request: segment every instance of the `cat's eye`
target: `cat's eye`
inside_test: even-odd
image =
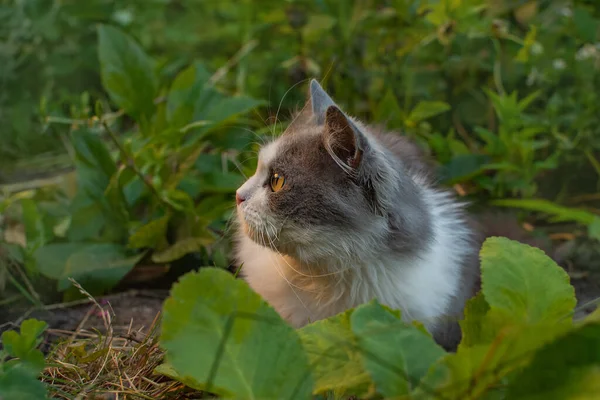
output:
[[[273,192],[277,192],[282,189],[285,183],[285,177],[282,175],[277,173],[273,173],[270,180],[270,186]]]

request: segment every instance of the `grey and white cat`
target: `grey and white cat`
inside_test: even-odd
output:
[[[310,84],[309,100],[284,133],[274,141],[261,148],[256,172],[237,191],[236,197],[239,225],[236,256],[242,275],[253,289],[272,305],[283,318],[296,327],[337,314],[374,298],[392,308],[401,310],[404,319],[421,321],[443,347],[453,348],[461,337],[457,322],[465,303],[477,290],[479,275],[478,250],[481,243],[463,210],[463,206],[451,193],[436,186],[430,178],[428,167],[417,147],[406,138],[397,134],[384,133],[345,114],[314,79]]]

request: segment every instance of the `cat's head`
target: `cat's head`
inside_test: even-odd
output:
[[[419,188],[403,170],[402,161],[395,157],[375,139],[366,127],[343,112],[316,81],[311,80],[309,98],[304,108],[280,137],[261,148],[256,172],[237,190],[236,197],[238,218],[245,234],[257,243],[308,263],[334,259],[344,261],[355,260],[368,254],[386,251],[388,247],[409,251],[426,218],[419,196]]]

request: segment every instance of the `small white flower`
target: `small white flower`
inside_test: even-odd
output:
[[[543,47],[540,43],[536,42],[534,43],[533,43],[530,50],[532,55],[540,55],[544,52],[544,48]]]
[[[554,69],[559,70],[564,70],[566,67],[566,62],[562,59],[556,59],[554,60],[553,61],[553,65]]]
[[[539,72],[536,67],[533,67],[527,77],[527,78],[526,82],[527,86],[531,86],[535,83],[539,76]]]
[[[571,8],[569,7],[562,7],[559,12],[562,16],[567,17],[567,18],[572,17],[573,13]]]
[[[133,20],[134,16],[131,10],[125,9],[121,9],[123,10],[118,10],[113,13],[112,18],[112,19],[120,24],[120,25],[125,26],[129,25]]]
[[[594,45],[590,44],[585,44],[578,50],[575,56],[576,60],[580,61],[592,58],[597,56],[599,51]]]

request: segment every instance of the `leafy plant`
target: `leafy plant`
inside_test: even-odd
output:
[[[161,344],[167,352],[167,363],[156,370],[194,387],[210,391],[224,397],[278,398],[293,389],[293,396],[307,398],[311,390],[315,395],[328,393],[389,398],[529,398],[533,395],[561,398],[568,396],[591,396],[598,393],[595,376],[600,360],[597,355],[600,344],[598,319],[592,315],[585,321],[574,323],[572,317],[575,305],[574,291],[565,272],[539,250],[504,238],[488,238],[481,251],[482,291],[468,302],[461,325],[463,337],[456,353],[447,353],[436,344],[421,324],[404,322],[399,312],[372,301],[333,317],[307,325],[295,332],[284,323],[271,308],[242,282],[223,271],[207,269],[184,276],[165,304]],[[537,391],[549,376],[548,364],[553,366],[552,373],[562,379],[552,379],[552,390]]]
[[[8,399],[47,399],[45,385],[37,379],[45,366],[45,361],[42,352],[37,349],[41,341],[40,336],[46,328],[46,322],[29,319],[22,322],[19,334],[15,331],[7,331],[2,334],[2,342],[3,348],[0,352],[0,397]]]
[[[228,148],[227,139],[238,130],[231,122],[262,103],[247,96],[227,96],[215,87],[216,79],[199,63],[182,70],[171,84],[161,89],[154,62],[133,39],[114,27],[100,25],[98,29],[101,73],[105,89],[120,109],[119,113],[104,113],[102,102],[96,105],[96,115],[81,121],[74,121],[70,135],[77,178],[77,191],[69,206],[69,216],[63,236],[43,235],[39,229],[28,233],[37,268],[45,276],[58,280],[58,290],[69,288],[68,278],[75,278],[92,293],[101,293],[115,286],[148,253],[143,249],[152,249],[149,262],[169,264],[189,253],[201,252],[217,240],[219,227],[228,220],[225,196],[235,190],[241,182],[241,175],[228,171],[237,164],[219,157],[218,153]],[[131,132],[123,136],[117,135],[111,126],[123,112],[137,123]],[[42,225],[42,216],[34,213],[31,204],[22,203],[26,216],[31,218],[30,226]],[[160,103],[154,103],[162,91],[164,97]]]

